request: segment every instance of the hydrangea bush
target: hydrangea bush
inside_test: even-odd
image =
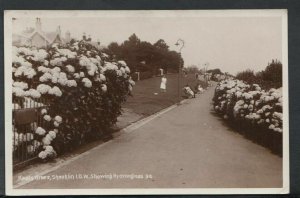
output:
[[[257,84],[247,84],[242,81],[232,79],[230,80],[224,80],[220,82],[217,86],[215,90],[215,94],[213,99],[215,111],[225,119],[229,121],[232,125],[238,126],[249,133],[245,135],[250,135],[257,133],[258,139],[262,139],[263,132],[267,132],[269,134],[280,134],[281,136],[282,130],[283,119],[282,108],[282,88],[276,89],[273,88],[267,91],[261,89],[261,87]]]
[[[38,156],[42,159],[52,158],[68,149],[72,149],[85,142],[107,135],[111,126],[116,123],[118,117],[121,113],[121,105],[126,99],[131,90],[134,83],[130,76],[130,70],[124,61],[113,61],[109,57],[87,42],[79,41],[64,46],[54,45],[46,49],[37,49],[25,47],[13,47],[12,71],[13,85],[12,84],[13,101],[19,101],[13,104],[19,108],[24,108],[24,100],[40,101],[42,98],[46,108],[42,108],[39,113],[43,119],[43,126],[36,126],[36,124],[32,124],[31,129],[34,133],[28,142],[26,138],[27,146],[27,150],[31,152],[38,150]],[[15,142],[19,142],[19,136],[27,135],[18,130],[15,135]]]

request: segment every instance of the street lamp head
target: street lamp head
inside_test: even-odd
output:
[[[178,39],[175,44],[176,46],[177,47],[181,45],[181,46],[179,50],[180,54],[182,49],[184,46],[184,40],[180,39]]]

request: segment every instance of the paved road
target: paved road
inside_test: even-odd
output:
[[[123,134],[112,141],[94,149],[84,156],[47,174],[51,176],[61,176],[67,174],[71,177],[77,174],[88,174],[90,179],[72,179],[35,181],[22,186],[21,188],[125,188],[188,188],[233,187],[237,188],[256,187],[282,187],[282,159],[270,153],[267,149],[255,144],[229,129],[223,121],[214,115],[211,109],[211,99],[213,95],[213,88],[210,88],[206,93],[179,106],[162,115],[131,132]],[[153,178],[145,179],[132,179],[126,178],[128,174],[142,175],[151,174]],[[93,174],[97,175],[108,174],[106,179],[92,179]],[[109,178],[110,174],[116,174],[124,178]]]

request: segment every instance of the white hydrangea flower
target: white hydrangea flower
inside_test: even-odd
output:
[[[127,65],[125,68],[126,73],[130,73],[130,69]]]
[[[88,73],[90,76],[94,76],[95,74],[95,70],[92,69],[88,71]]]
[[[100,62],[95,58],[92,58],[92,57],[88,59],[94,64],[98,66],[99,64],[100,66]]]
[[[251,103],[248,107],[249,110],[253,110],[253,108],[254,108],[252,104]]]
[[[61,68],[57,67],[53,67],[55,68],[51,69],[50,73],[51,71],[51,74],[60,73],[61,72]]]
[[[75,68],[71,65],[67,65],[66,67],[68,71],[68,72],[73,73],[75,72]]]
[[[134,86],[135,84],[135,83],[130,77],[129,81],[130,85]]]
[[[98,55],[96,55],[96,59],[99,61],[101,61],[102,60],[100,56]]]
[[[46,82],[48,80],[45,76],[41,76],[39,79],[40,82]]]
[[[42,115],[47,114],[47,110],[46,109],[42,109],[41,112]]]
[[[51,69],[43,66],[39,66],[38,69],[39,72],[41,72],[45,73],[50,72]]]
[[[48,133],[51,138],[54,139],[56,138],[56,133],[53,131],[49,131],[49,133]]]
[[[21,66],[15,70],[14,75],[16,77],[20,77],[23,73],[24,72],[23,69],[25,67]]]
[[[105,62],[104,65],[104,69],[107,70],[117,70],[118,68],[119,67],[115,64],[111,62]]]
[[[48,91],[52,88],[48,85],[44,84],[39,84],[37,87],[37,91],[42,94],[44,94],[48,93]]]
[[[92,87],[92,82],[87,78],[83,78],[82,81],[84,84],[84,86],[89,88]]]
[[[131,93],[133,89],[133,88],[130,84],[128,87],[128,88]]]
[[[127,65],[125,61],[121,60],[117,62],[120,64],[122,65],[120,66],[126,67]]]
[[[68,80],[67,83],[66,83],[68,87],[77,87],[77,84],[75,80]]]
[[[52,140],[53,139],[49,136],[46,136],[42,139],[43,145],[50,145]]]
[[[283,114],[279,112],[274,112],[273,115],[273,117],[281,120],[283,119]]]
[[[90,60],[85,56],[81,56],[79,60],[79,64],[83,67],[85,67],[89,66],[90,62]]]
[[[122,73],[123,74],[127,73],[126,72],[123,66],[122,68],[121,66],[120,70]]]
[[[46,50],[42,49],[37,49],[39,50],[34,50],[32,51],[33,55],[32,59],[36,61],[44,62],[44,61],[48,56],[48,54]]]
[[[32,79],[36,74],[36,71],[32,68],[27,68],[29,69],[25,70],[24,74],[28,79]]]
[[[101,88],[103,92],[106,92],[107,91],[107,87],[104,83],[102,86],[101,84]]]
[[[81,76],[77,73],[74,73],[73,75],[75,79],[79,79],[80,77]]]
[[[30,91],[25,91],[24,96],[26,97],[30,97],[31,93]]]
[[[68,79],[61,77],[58,79],[58,83],[63,86],[67,85],[67,83]]]
[[[105,58],[109,57],[106,53],[102,53],[102,56]]]
[[[42,159],[46,159],[47,157],[47,153],[45,151],[41,151],[38,155],[38,157]]]
[[[44,148],[46,153],[50,153],[54,152],[54,150],[52,146],[48,145],[46,146],[44,146]]]
[[[281,132],[284,131],[280,128],[274,128],[273,130],[277,132],[283,133]]]
[[[33,53],[30,48],[24,47],[20,47],[17,49],[19,54],[23,54],[28,56],[33,55]]]
[[[44,120],[49,121],[47,122],[51,121],[51,119],[50,115],[45,115],[43,116]]]
[[[85,77],[85,76],[84,72],[80,72],[80,74],[79,74],[81,78]]]
[[[106,81],[106,77],[102,74],[100,74],[100,81]]]
[[[47,60],[45,60],[44,63],[45,66],[48,66],[49,65],[49,61]]]
[[[53,122],[55,123],[53,123],[55,127],[59,127],[60,123],[56,121]]]
[[[121,70],[116,70],[117,76],[122,76],[123,74]]]
[[[42,136],[45,135],[46,132],[45,129],[41,128],[43,127],[38,127],[35,132],[37,134]]]
[[[13,85],[14,87],[18,87],[24,90],[24,89],[28,89],[28,84],[24,82],[14,82]]]
[[[59,74],[59,78],[67,79],[67,74],[64,72],[60,72]]]
[[[38,79],[42,82],[46,82],[45,81],[53,79],[52,78],[52,77],[51,73],[47,73],[49,72],[45,73]],[[44,79],[44,81],[41,80]]]
[[[269,124],[269,129],[274,129],[275,127],[272,123],[270,126]]]
[[[30,96],[33,98],[40,98],[41,96],[40,92],[34,89],[30,89],[29,92],[30,92]]]
[[[61,64],[67,60],[67,58],[65,57],[58,57],[56,58],[55,58],[51,60],[50,61],[50,65],[55,66],[59,66],[59,67],[63,65]]]
[[[54,117],[55,121],[57,121],[59,123],[63,122],[62,121],[62,117],[58,115],[56,117],[55,115],[55,119]]]
[[[58,97],[60,97],[62,94],[61,90],[56,86],[55,86],[48,91],[48,92],[50,95],[54,95]]]
[[[273,108],[269,105],[266,105],[262,107],[262,111],[266,111],[267,109],[271,109]]]
[[[25,95],[25,91],[22,89],[18,87],[13,87],[12,89],[12,93],[16,95],[18,97],[24,97]]]
[[[77,53],[72,51],[68,49],[57,49],[59,53],[63,56],[67,57],[68,58],[76,58],[77,54]]]

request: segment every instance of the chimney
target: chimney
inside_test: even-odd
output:
[[[60,37],[61,35],[61,30],[59,25],[57,28],[56,34],[57,33]]]
[[[42,30],[42,28],[41,25],[42,27],[41,22],[40,18],[36,18],[36,31],[41,32]]]
[[[93,40],[91,39],[91,35],[88,35],[88,41],[89,41]]]
[[[68,31],[65,33],[65,37],[66,43],[69,43],[71,40],[71,35],[69,31]]]

